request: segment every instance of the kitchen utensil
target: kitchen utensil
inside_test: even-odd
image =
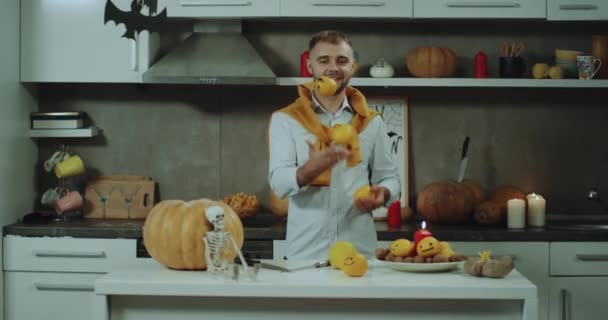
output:
[[[461,183],[463,179],[465,174],[466,168],[468,161],[468,148],[470,140],[470,136],[466,136],[465,141],[464,139],[463,145],[461,159],[458,175],[458,179],[456,180]]]
[[[330,266],[330,262],[328,261],[324,261],[320,262],[316,262],[310,265],[306,265],[298,267],[292,268],[282,266],[270,263],[265,262],[261,262],[260,264],[261,268],[265,269],[278,271],[283,272],[292,272],[304,270],[309,269],[321,268]]]

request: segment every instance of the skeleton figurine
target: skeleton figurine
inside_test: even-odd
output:
[[[206,214],[207,220],[213,224],[213,231],[208,231],[203,239],[205,243],[205,254],[207,265],[207,270],[215,274],[228,274],[231,262],[223,260],[223,253],[230,249],[231,244],[238,254],[243,264],[245,271],[247,271],[247,265],[238,246],[230,233],[224,230],[224,211],[222,207],[218,206],[211,206],[206,209]]]

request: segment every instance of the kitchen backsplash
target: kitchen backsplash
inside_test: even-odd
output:
[[[92,139],[38,139],[38,190],[42,191],[56,183],[54,176],[42,170],[42,162],[52,154],[60,143],[68,143],[71,149],[82,157],[91,174],[118,175],[148,175],[158,182],[160,199],[218,198],[241,191],[258,195],[264,206],[268,204],[266,127],[271,112],[291,102],[297,96],[295,87],[254,86],[138,85],[134,84],[43,84],[38,87],[39,111],[79,110],[87,112],[94,124],[103,129],[103,135]],[[602,208],[585,198],[588,187],[595,186],[608,197],[608,112],[605,89],[463,88],[361,88],[366,95],[391,95],[408,96],[410,103],[410,199],[412,206],[418,191],[432,181],[456,177],[463,138],[471,136],[467,177],[479,181],[488,189],[501,184],[520,186],[524,191],[542,193],[547,199],[549,213],[599,213]],[[455,27],[432,23],[357,24],[344,22],[331,25],[308,23],[276,31],[276,22],[247,23],[245,33],[279,76],[295,76],[299,69],[299,54],[306,49],[309,36],[322,28],[335,27],[350,32],[363,64],[360,72],[367,76],[368,65],[379,56],[385,56],[403,75],[405,54],[409,48],[419,45],[439,45],[452,47],[462,59],[459,75],[469,76],[472,72],[472,57],[481,48],[490,56],[489,73],[496,74],[496,66],[493,58],[501,41],[525,40],[529,50],[539,56],[549,56],[555,47],[589,50],[593,25],[577,24],[563,34],[553,34],[554,23],[532,24],[529,29],[514,25],[494,25],[491,32],[483,32],[490,24],[458,23]]]

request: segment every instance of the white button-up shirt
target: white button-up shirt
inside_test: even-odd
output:
[[[387,188],[391,195],[388,204],[398,199],[400,195],[400,181],[396,167],[390,155],[389,142],[386,128],[381,116],[375,116],[359,135],[361,158],[361,162],[353,167],[348,167],[345,160],[339,162],[332,168],[330,186],[297,186],[296,170],[309,159],[309,148],[306,141],[315,142],[318,138],[289,115],[281,112],[276,112],[272,115],[269,127],[270,154],[269,167],[269,184],[278,197],[289,197],[287,228],[287,258],[291,260],[309,260],[321,261],[327,259],[330,246],[336,241],[340,240],[352,242],[359,252],[368,257],[372,257],[377,246],[377,235],[371,213],[362,212],[354,206],[354,192],[363,185],[376,184]],[[329,113],[317,102],[313,95],[314,111],[322,125],[329,127],[339,124],[350,124],[354,114],[346,98],[336,115]]]

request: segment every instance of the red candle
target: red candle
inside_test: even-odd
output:
[[[426,228],[426,223],[424,220],[422,223],[422,229],[417,230],[414,234],[414,248],[416,248],[420,240],[421,240],[424,238],[432,236],[432,233],[424,228]]]

